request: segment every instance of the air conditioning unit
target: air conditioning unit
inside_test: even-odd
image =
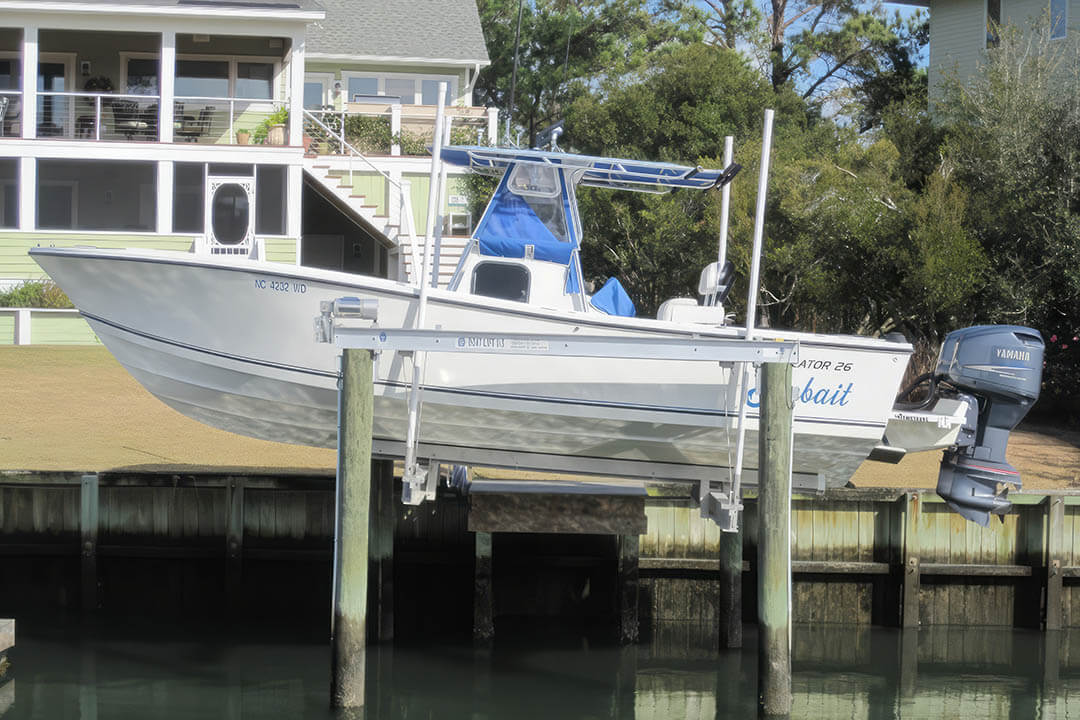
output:
[[[463,236],[467,237],[471,235],[473,227],[471,213],[467,212],[452,212],[444,216],[443,227],[443,236]]]

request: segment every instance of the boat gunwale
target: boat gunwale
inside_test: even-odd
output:
[[[201,256],[185,251],[167,250],[104,248],[84,245],[64,247],[38,245],[29,249],[29,255],[160,264],[238,272],[251,272],[285,278],[315,281],[357,289],[367,286],[380,292],[411,298],[419,298],[419,288],[400,281],[305,266],[230,257]],[[628,318],[589,312],[566,312],[523,303],[469,295],[433,287],[428,301],[518,316],[524,315],[559,322],[617,330],[678,335],[736,338],[746,335],[743,327],[682,324],[650,318]],[[798,340],[801,345],[812,347],[828,347],[911,355],[915,351],[911,343],[847,334],[828,335],[758,327],[755,332],[769,338]]]

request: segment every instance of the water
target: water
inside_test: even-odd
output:
[[[530,624],[516,627],[504,622],[494,647],[476,650],[469,643],[433,642],[370,649],[368,659],[368,718],[620,718],[653,719],[754,717],[756,710],[756,638],[748,625],[744,651],[716,651],[712,633],[681,624],[660,625],[643,644],[625,649],[598,642],[587,633]],[[321,631],[270,624],[247,628],[140,621],[58,621],[54,618],[21,618],[7,682],[0,687],[0,719],[25,719],[200,718],[346,718],[328,711],[329,652]],[[794,639],[794,718],[1080,718],[1080,634],[1001,629],[925,628],[913,634],[884,628],[797,627]]]

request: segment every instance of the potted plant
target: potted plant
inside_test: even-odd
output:
[[[287,108],[281,108],[269,115],[255,131],[253,137],[255,142],[264,143],[274,145],[284,145],[286,142],[286,126],[288,122],[289,114]]]
[[[236,132],[236,139],[238,145],[248,145],[251,137],[251,131],[247,129],[238,129]]]

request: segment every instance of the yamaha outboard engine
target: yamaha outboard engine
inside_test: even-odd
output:
[[[947,382],[978,400],[971,403],[967,419],[954,446],[944,451],[936,490],[951,508],[968,519],[985,526],[989,525],[990,514],[1004,514],[1011,507],[1004,484],[1022,486],[1018,471],[1006,461],[1005,454],[1009,433],[1027,413],[1039,396],[1043,364],[1044,344],[1039,333],[1033,329],[1017,326],[976,326],[954,331],[948,335],[941,349],[934,375],[937,380]]]

